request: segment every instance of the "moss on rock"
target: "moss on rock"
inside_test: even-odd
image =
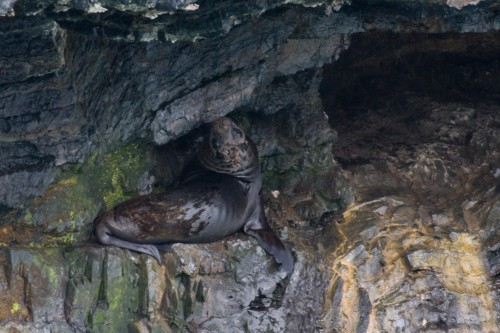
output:
[[[88,239],[92,231],[92,223],[103,206],[107,209],[111,208],[117,203],[137,194],[137,187],[139,178],[149,167],[148,149],[144,146],[139,144],[130,144],[117,150],[100,156],[96,153],[89,158],[81,165],[75,165],[60,171],[58,179],[47,189],[43,195],[34,199],[24,211],[20,211],[12,217],[11,223],[0,227],[0,244],[6,245],[20,245],[38,248],[53,246],[69,245]]]
[[[88,247],[68,250],[65,254],[65,258],[69,261],[70,271],[70,279],[68,284],[65,310],[73,320],[70,324],[76,329],[88,332],[127,332],[129,325],[143,317],[145,313],[145,284],[140,281],[145,278],[142,273],[144,263],[136,263],[125,255],[129,253],[121,250],[111,252]]]
[[[115,151],[108,153],[101,157],[97,155],[93,155],[86,164],[82,166],[80,176],[83,182],[105,203],[106,209],[110,209],[119,202],[128,199],[137,192],[137,184],[141,175],[147,170],[149,162],[147,147],[139,144],[130,144]]]

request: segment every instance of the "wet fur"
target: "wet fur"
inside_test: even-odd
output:
[[[219,240],[241,229],[258,240],[260,245],[273,256],[286,272],[292,272],[294,263],[291,254],[283,245],[269,226],[263,212],[259,194],[261,187],[261,175],[256,146],[229,118],[220,118],[212,124],[210,134],[198,156],[201,163],[206,169],[179,186],[163,193],[140,196],[121,203],[112,210],[101,215],[95,221],[96,236],[102,244],[113,245],[152,255],[161,263],[161,257],[157,249],[168,249],[172,243],[205,243]]]

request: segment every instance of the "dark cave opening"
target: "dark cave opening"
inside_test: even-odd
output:
[[[342,53],[338,61],[324,67],[324,77],[319,90],[324,108],[329,117],[330,125],[339,133],[339,139],[334,148],[334,155],[343,166],[361,165],[378,159],[381,151],[386,152],[404,147],[411,152],[419,143],[446,140],[456,145],[463,145],[465,155],[468,145],[476,139],[474,124],[480,113],[489,113],[495,121],[490,126],[499,126],[495,108],[500,102],[500,35],[496,32],[459,34],[455,33],[435,34],[402,34],[379,32],[366,34],[353,34],[349,49]],[[457,126],[459,134],[452,138],[440,138],[438,134],[443,122]],[[465,122],[462,118],[465,112],[470,119]],[[439,104],[441,116],[435,116]],[[463,109],[474,109],[467,113]]]

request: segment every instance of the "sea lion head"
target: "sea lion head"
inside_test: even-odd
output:
[[[258,163],[257,151],[254,144],[245,134],[242,129],[237,126],[233,121],[226,117],[222,117],[211,123],[210,131],[205,145],[199,153],[200,162],[207,168],[215,172],[231,174],[237,176],[242,173],[254,169]]]

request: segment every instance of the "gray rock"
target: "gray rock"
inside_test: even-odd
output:
[[[500,26],[496,1],[367,1],[356,2],[303,0],[291,1],[74,1],[0,0],[0,277],[0,325],[7,330],[26,332],[300,332],[498,332],[500,307],[499,203],[498,184],[500,163],[498,33]],[[179,181],[183,168],[191,162],[207,122],[229,113],[257,143],[265,180],[262,193],[267,219],[297,258],[295,270],[289,277],[278,271],[274,261],[249,237],[238,234],[212,244],[178,244],[162,256],[166,265],[160,266],[151,258],[121,249],[98,246],[91,235],[95,215],[136,194],[158,191]]]

